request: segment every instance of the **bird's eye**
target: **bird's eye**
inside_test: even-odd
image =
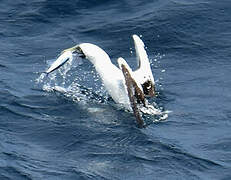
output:
[[[82,54],[83,54],[83,53],[82,49],[78,46],[76,48],[76,52]]]

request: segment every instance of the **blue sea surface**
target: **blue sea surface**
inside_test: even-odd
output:
[[[153,180],[160,179],[181,180],[227,180],[231,179],[231,53],[231,0],[148,0],[144,1],[132,0],[117,1],[75,0],[66,1],[62,0],[1,0],[0,7],[0,180],[42,179],[51,180],[87,179],[98,180],[104,179],[109,180],[132,180],[136,179]],[[127,112],[116,105],[105,91],[93,66],[87,60],[78,62],[68,69],[66,74],[57,71],[55,76],[46,77],[39,81],[40,76],[63,50],[83,42],[88,42],[96,44],[104,49],[110,56],[114,64],[117,64],[116,59],[121,56],[135,69],[136,63],[133,41],[131,37],[134,33],[139,35],[146,45],[151,64],[152,71],[156,81],[158,96],[152,100],[160,108],[171,112],[166,120],[155,123],[155,117],[149,117],[150,124],[144,129],[138,128],[132,113]],[[64,88],[71,87],[70,93],[65,95],[48,89],[57,85]]]

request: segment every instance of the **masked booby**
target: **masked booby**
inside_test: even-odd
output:
[[[64,50],[54,63],[50,66],[46,72],[48,74],[54,71],[63,65],[69,60],[73,60],[73,54],[77,53],[81,57],[89,60],[93,64],[103,83],[107,91],[112,98],[115,102],[121,104],[126,108],[130,110],[132,108],[138,124],[141,128],[143,125],[140,115],[137,108],[137,104],[141,104],[145,107],[147,106],[145,98],[147,96],[155,96],[155,84],[148,57],[145,48],[143,41],[136,35],[132,35],[134,41],[137,61],[138,68],[133,72],[124,59],[120,57],[117,61],[119,65],[119,68],[112,63],[108,54],[102,49],[96,45],[89,43],[82,43],[75,46],[71,48]]]

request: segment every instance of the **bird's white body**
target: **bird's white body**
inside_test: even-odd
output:
[[[93,44],[88,43],[84,43],[79,45],[86,57],[94,66],[101,79],[103,84],[107,91],[116,103],[122,104],[126,107],[129,107],[129,100],[127,94],[127,92],[124,81],[124,77],[121,70],[116,66],[112,63],[107,53],[97,46]],[[91,55],[94,54],[94,56]]]
[[[51,66],[45,73],[50,73],[56,69],[69,58],[72,58],[72,52],[77,51],[84,55],[84,57],[90,61],[94,66],[102,81],[107,91],[116,103],[122,104],[125,108],[130,109],[130,102],[128,97],[127,88],[126,88],[124,76],[120,68],[119,68],[112,63],[107,53],[99,47],[93,44],[89,43],[83,43],[74,47],[64,51],[64,52]],[[135,44],[136,56],[137,54],[138,69],[133,72],[129,66],[123,58],[119,58],[118,61],[119,66],[123,64],[128,68],[132,77],[137,84],[140,89],[142,89],[142,85],[149,80],[153,85],[155,84],[147,54],[144,48],[144,44],[140,38],[136,35],[133,35],[133,39]]]

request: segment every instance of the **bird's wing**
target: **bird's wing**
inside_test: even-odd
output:
[[[118,61],[119,66],[123,74],[128,95],[130,103],[132,109],[138,125],[140,128],[144,127],[144,122],[140,114],[140,111],[137,105],[141,105],[144,107],[146,107],[146,102],[144,94],[141,87],[139,87],[137,83],[134,79],[133,77],[133,73],[131,69],[124,59],[123,58],[119,58]]]
[[[133,72],[135,80],[142,85],[143,90],[145,95],[148,96],[154,96],[155,94],[155,84],[149,61],[148,56],[146,52],[145,47],[143,42],[137,35],[133,35],[133,37],[136,53],[138,68],[137,70]]]

